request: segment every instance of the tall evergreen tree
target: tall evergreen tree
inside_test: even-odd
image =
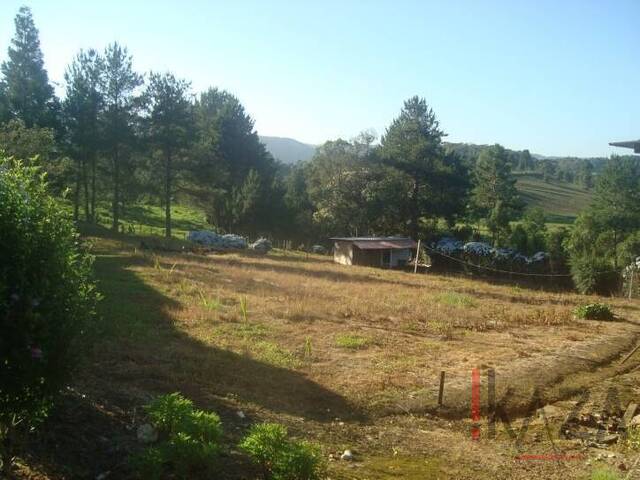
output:
[[[474,170],[474,185],[472,193],[472,201],[474,213],[477,217],[486,219],[488,227],[496,244],[502,243],[510,232],[509,221],[515,218],[523,207],[516,188],[516,180],[511,171],[511,164],[508,153],[501,145],[495,145],[487,149],[484,149],[479,157]]]
[[[594,178],[593,173],[594,169],[593,164],[590,160],[586,159],[579,164],[577,177],[583,187],[589,190],[593,188],[594,184]]]
[[[424,99],[414,96],[405,102],[400,114],[386,131],[381,142],[382,158],[391,166],[408,176],[411,184],[405,209],[408,213],[408,231],[415,239],[419,234],[421,218],[441,216],[453,217],[462,211],[466,194],[466,177],[459,158],[452,153],[447,155],[444,150],[442,140],[445,135],[441,129],[435,114]]]
[[[272,214],[268,207],[270,191],[273,185],[276,167],[274,160],[261,142],[254,128],[254,122],[237,98],[225,91],[212,88],[198,96],[195,107],[197,138],[195,144],[193,185],[198,201],[204,204],[211,222],[225,229],[234,228],[235,190],[246,182],[250,171],[254,169],[260,184],[260,203],[261,214],[256,216],[256,224],[252,228],[265,230],[269,225]],[[251,185],[257,185],[252,179]],[[237,226],[242,229],[248,226]]]
[[[46,127],[53,128],[57,127],[56,114],[58,109],[53,87],[50,85],[47,72],[44,67],[43,55],[40,48],[39,33],[34,23],[31,11],[28,7],[22,6],[15,18],[15,34],[8,49],[8,60],[2,63],[0,69],[4,77],[2,84],[2,98],[0,109],[0,114],[4,110],[5,117],[0,120],[7,120],[12,118],[22,120],[27,127]]]
[[[104,113],[103,117],[104,131],[103,139],[106,151],[111,160],[112,192],[112,229],[117,230],[119,226],[121,204],[123,200],[123,181],[122,174],[127,171],[127,164],[130,154],[131,148],[135,140],[135,125],[140,105],[139,99],[136,95],[138,89],[143,83],[143,77],[133,70],[132,59],[126,48],[121,46],[116,42],[107,47],[104,53],[104,72],[103,83]]]
[[[156,154],[161,157],[163,174],[163,201],[165,208],[165,233],[166,237],[171,237],[171,203],[175,188],[176,177],[181,171],[182,167],[181,163],[185,154],[193,128],[193,116],[192,105],[188,97],[190,84],[186,81],[177,79],[170,73],[162,74],[151,73],[146,95],[149,102],[149,127],[150,139]]]
[[[104,63],[101,56],[94,50],[85,51],[81,50],[65,72],[66,90],[66,97],[63,104],[63,117],[66,130],[69,149],[72,157],[76,159],[76,186],[74,194],[74,215],[77,220],[78,214],[81,190],[83,191],[85,219],[92,222],[95,218],[97,170],[97,159],[100,146],[100,139],[101,135],[99,123],[100,117],[104,103],[102,92],[102,79],[104,68]]]
[[[284,232],[288,237],[299,241],[303,241],[313,238],[314,225],[313,220],[313,216],[314,206],[309,197],[309,193],[305,174],[306,164],[296,164],[291,167],[284,178],[283,183],[283,205],[284,209],[281,220]]]

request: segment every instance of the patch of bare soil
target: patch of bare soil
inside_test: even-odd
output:
[[[573,344],[566,344],[554,351],[514,360],[506,364],[495,366],[495,397],[506,413],[513,416],[524,414],[537,407],[532,401],[542,404],[554,403],[581,391],[583,387],[598,379],[606,378],[623,373],[637,367],[640,361],[639,355],[621,365],[610,365],[616,361],[620,361],[640,339],[640,325],[628,322],[618,322],[610,325],[606,333],[596,338]],[[389,411],[402,412],[431,412],[447,418],[459,418],[468,417],[470,409],[471,371],[466,378],[455,377],[445,382],[445,399],[442,406],[438,406],[438,386],[435,381],[433,387],[428,390],[410,393]],[[486,389],[482,389],[480,399],[481,409],[486,412],[488,397]],[[485,365],[480,369],[483,374],[483,383],[488,379],[484,374],[490,369]]]

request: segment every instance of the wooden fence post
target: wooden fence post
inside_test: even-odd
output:
[[[440,378],[439,386],[438,401],[438,405],[440,408],[443,404],[444,382],[445,384],[445,371],[441,371]]]
[[[419,238],[418,240],[416,254],[416,256],[414,264],[414,273],[417,273],[418,259],[420,251],[420,247],[421,241]]]

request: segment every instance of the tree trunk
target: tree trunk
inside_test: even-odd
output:
[[[80,164],[78,164],[76,174],[76,182],[74,194],[74,206],[73,215],[74,221],[78,222],[79,214],[80,191],[81,189],[81,171],[82,169]]]
[[[96,204],[96,171],[97,155],[93,151],[91,159],[91,184],[90,217],[90,221],[95,224],[96,218],[96,210],[95,212]]]
[[[117,147],[114,153],[114,179],[113,177],[114,184],[114,188],[112,206],[112,225],[111,229],[116,232],[118,231],[119,223],[120,196],[119,159],[119,153]]]
[[[171,153],[169,150],[166,155],[165,172],[165,193],[164,197],[165,203],[165,235],[167,238],[171,237],[171,170]]]
[[[89,201],[88,176],[87,168],[88,160],[87,156],[85,156],[85,159],[82,164],[82,178],[84,197],[84,215],[87,222],[90,220]]]

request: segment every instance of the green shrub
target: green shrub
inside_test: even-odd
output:
[[[265,478],[270,478],[269,476],[272,472],[278,459],[282,456],[282,452],[286,450],[288,442],[286,427],[278,424],[263,423],[253,426],[248,434],[243,440],[240,445],[241,449],[248,453],[252,460],[262,468]]]
[[[568,230],[563,227],[562,228],[550,230],[546,236],[546,250],[549,256],[552,272],[557,273],[563,273],[567,271],[568,253],[565,245],[565,241],[569,234]]]
[[[157,398],[144,408],[151,422],[160,432],[164,432],[170,436],[174,435],[183,430],[185,423],[189,421],[190,416],[193,414],[194,410],[193,402],[176,392],[170,394],[164,395]]]
[[[161,478],[169,472],[181,478],[191,478],[199,474],[208,475],[212,472],[221,448],[222,429],[219,417],[214,413],[195,409],[192,401],[177,393],[160,396],[144,408],[152,425],[159,431],[159,445],[149,447],[140,454],[133,457],[131,463],[140,478]]]
[[[612,270],[611,265],[604,260],[593,257],[586,256],[584,257],[575,257],[571,258],[570,267],[572,277],[576,288],[580,293],[587,294],[595,293],[607,295],[618,291],[621,285],[621,274]]]
[[[255,425],[241,443],[240,448],[249,454],[253,461],[260,466],[264,480],[316,480],[322,478],[325,469],[325,465],[319,448],[311,443],[303,441],[295,441],[288,439],[287,428],[278,424],[265,423]]]
[[[0,158],[0,435],[0,460],[7,475],[18,438],[45,418],[56,395],[68,380],[70,372],[86,350],[86,333],[95,312],[95,304],[98,296],[91,278],[91,257],[80,250],[73,222],[63,208],[48,194],[45,180],[36,167],[26,167],[17,161]]]
[[[612,320],[614,316],[610,309],[609,305],[598,303],[593,304],[581,305],[574,310],[575,316],[582,319],[595,320]]]

